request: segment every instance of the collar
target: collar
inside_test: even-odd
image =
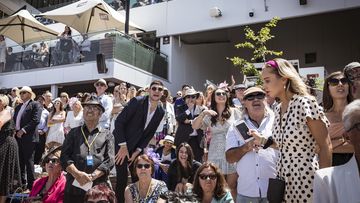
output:
[[[99,123],[98,124],[91,133],[90,131],[89,133],[89,131],[85,123],[84,123],[81,128],[85,131],[84,132],[91,134],[98,132],[101,132],[105,129],[101,127]]]

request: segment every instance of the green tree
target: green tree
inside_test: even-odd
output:
[[[261,61],[264,62],[266,61],[268,55],[282,56],[283,52],[281,51],[276,51],[268,49],[266,45],[269,40],[275,37],[275,36],[271,34],[271,29],[276,27],[278,22],[280,19],[279,17],[275,17],[263,26],[257,33],[249,27],[247,25],[244,30],[245,32],[245,37],[246,41],[235,45],[236,49],[243,48],[252,50],[252,56],[250,60],[245,59],[238,56],[231,57],[227,59],[231,60],[235,67],[239,67],[242,73],[247,76],[259,76],[260,74],[258,70],[255,67],[253,63]]]

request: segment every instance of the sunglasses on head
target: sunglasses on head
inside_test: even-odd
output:
[[[43,161],[46,163],[53,163],[51,164],[59,163],[59,159],[57,158],[48,158]]]
[[[163,91],[163,88],[161,87],[151,87],[151,90],[154,91],[159,91],[159,92]]]
[[[256,99],[261,100],[265,98],[265,94],[261,93],[257,93],[259,94],[254,94],[246,95],[248,96],[244,97],[244,100],[252,101]]]
[[[216,92],[215,95],[218,96],[226,96],[227,93],[225,92]]]
[[[189,95],[184,98],[187,98],[196,99],[198,97],[195,95]]]
[[[200,173],[199,178],[203,180],[207,180],[208,179],[213,180],[217,179],[217,175],[215,174],[201,174]]]
[[[142,168],[149,169],[150,168],[150,164],[138,164],[135,166],[139,169],[144,169]]]
[[[335,86],[339,85],[340,81],[341,83],[342,84],[348,84],[350,82],[349,79],[345,78],[338,79],[336,78],[331,78],[330,80],[329,78],[328,84],[331,86]]]

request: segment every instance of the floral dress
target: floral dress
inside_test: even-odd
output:
[[[322,120],[328,127],[329,123],[324,114],[322,107],[319,106],[314,98],[304,96],[294,95],[290,100],[287,111],[283,115],[281,122],[280,121],[280,104],[275,109],[275,119],[273,133],[276,143],[278,143],[281,156],[277,162],[277,172],[279,176],[285,179],[286,183],[285,196],[285,202],[313,202],[313,181],[315,171],[319,169],[319,165],[315,151],[315,146],[316,142],[307,125],[307,118],[315,120]]]
[[[226,135],[229,128],[236,120],[240,119],[241,115],[241,113],[238,109],[234,108],[231,108],[230,111],[231,111],[231,115],[229,119],[228,119],[222,124],[218,122],[213,126],[211,126],[211,117],[207,115],[205,116],[203,120],[202,127],[203,128],[209,127],[212,134],[209,148],[208,153],[208,161],[214,163],[221,169],[224,174],[229,174],[236,173],[236,168],[235,164],[231,164],[226,161],[225,155]]]
[[[145,198],[141,198],[139,194],[139,189],[138,191],[137,183],[134,183],[129,185],[129,189],[131,193],[133,201],[137,203],[156,203],[160,196],[161,195],[165,194],[168,190],[166,185],[165,182],[152,179],[152,184],[150,194],[148,194]]]

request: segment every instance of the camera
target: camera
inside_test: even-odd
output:
[[[250,10],[252,11],[249,11],[249,17],[253,17],[254,15],[254,10]]]

